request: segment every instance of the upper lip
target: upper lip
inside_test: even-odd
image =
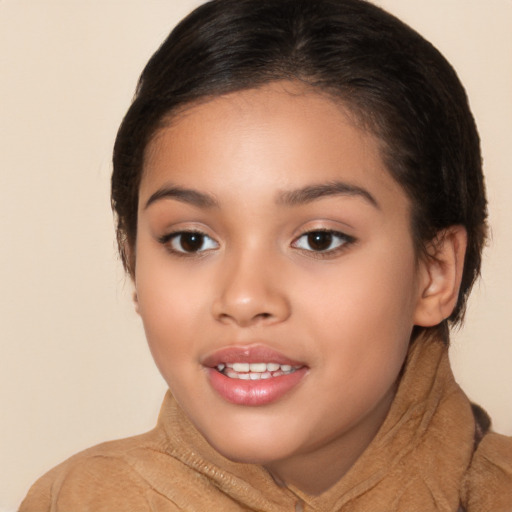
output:
[[[247,346],[231,346],[220,349],[207,356],[203,359],[202,364],[207,367],[213,368],[222,363],[227,364],[240,363],[244,362],[249,363],[273,362],[281,365],[300,366],[305,366],[304,363],[294,360],[275,350],[265,345],[258,344]]]

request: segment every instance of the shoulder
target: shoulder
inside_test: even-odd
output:
[[[132,461],[137,459],[137,454],[143,454],[154,449],[150,433],[140,436],[101,444],[77,454],[54,468],[43,476],[32,486],[20,507],[19,512],[51,512],[55,511],[78,512],[87,511],[104,512],[116,510],[134,511],[152,510],[147,500],[149,484]]]
[[[512,508],[512,438],[491,432],[484,436],[475,453],[465,480],[463,493],[468,512],[487,510],[493,510],[493,512],[509,512]]]

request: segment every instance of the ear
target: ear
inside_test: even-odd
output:
[[[135,311],[139,316],[140,314],[139,307],[138,296],[136,290],[133,293],[132,299],[134,304]]]
[[[420,262],[420,286],[414,320],[415,325],[429,327],[437,325],[450,316],[457,302],[462,277],[467,241],[467,232],[463,226],[452,226],[440,232],[427,248],[427,253]]]
[[[134,251],[127,242],[124,242],[122,250],[122,256],[126,272],[127,272],[131,280],[134,287],[132,298],[134,305],[136,313],[139,314],[139,306],[138,297],[136,289],[135,274],[135,262]]]
[[[134,283],[135,281],[135,247],[133,247],[125,240],[120,247],[120,253],[123,265],[126,272]]]

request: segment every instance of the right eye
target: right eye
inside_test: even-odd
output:
[[[199,253],[218,248],[220,244],[204,233],[193,231],[182,231],[169,234],[162,237],[160,241],[168,247],[172,252],[184,254],[190,254]]]

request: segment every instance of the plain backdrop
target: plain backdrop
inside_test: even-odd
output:
[[[193,0],[0,0],[0,499],[0,511],[15,510],[31,483],[45,471],[79,450],[102,441],[142,432],[153,427],[166,388],[150,357],[138,317],[133,312],[130,281],[125,278],[117,259],[109,200],[110,154],[117,127],[130,102],[140,70],[174,24],[201,1]],[[484,405],[493,416],[495,429],[512,435],[512,305],[512,202],[509,195],[512,188],[512,4],[511,0],[382,0],[380,4],[412,25],[435,44],[455,66],[468,92],[482,138],[493,238],[485,254],[483,278],[471,301],[465,328],[455,335],[451,351],[457,378],[472,399]]]

